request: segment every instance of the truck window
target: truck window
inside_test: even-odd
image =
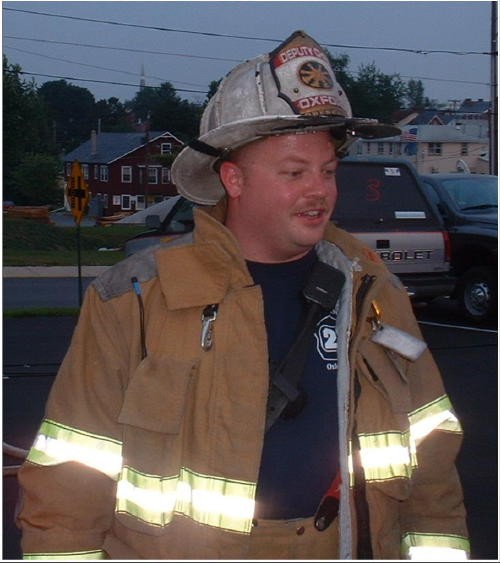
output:
[[[338,200],[332,218],[337,225],[351,231],[376,231],[389,229],[395,231],[408,229],[409,223],[415,228],[426,230],[430,228],[436,228],[436,223],[426,201],[420,191],[415,177],[407,167],[396,164],[387,166],[386,164],[364,162],[362,166],[352,162],[342,162],[337,172]]]

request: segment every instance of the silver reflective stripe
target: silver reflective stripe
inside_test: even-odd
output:
[[[469,555],[470,549],[469,539],[456,535],[435,534],[427,533],[408,533],[403,536],[402,543],[402,550],[405,557],[416,560],[427,561],[444,561],[467,560]]]
[[[440,430],[457,433],[461,433],[462,429],[458,420],[452,409],[452,406],[448,396],[444,395],[431,403],[409,414],[411,434],[411,437],[415,444],[419,443],[434,430]]]
[[[105,552],[101,550],[97,550],[93,551],[70,552],[64,553],[23,553],[23,560],[38,560],[61,561],[88,560],[102,560],[108,558]]]
[[[179,513],[189,517],[197,522],[211,526],[246,533],[250,532],[255,503],[255,484],[199,474],[182,467],[178,476],[168,478],[140,473],[129,467],[124,467],[117,489],[117,511],[127,513],[153,526],[164,526],[172,520],[174,513]]]
[[[27,459],[31,462],[39,465],[50,466],[72,461],[81,463],[102,472],[112,478],[117,480],[122,464],[122,446],[120,442],[106,437],[84,432],[80,430],[66,426],[51,420],[45,419],[42,423],[33,445],[28,454]]]

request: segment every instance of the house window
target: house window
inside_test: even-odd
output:
[[[359,142],[356,145],[356,154],[358,155],[362,155],[363,151],[363,143]]]
[[[121,199],[120,195],[113,195],[113,200],[112,198],[113,206],[120,206],[121,204]]]
[[[428,144],[429,154],[432,155],[441,155],[442,153],[442,143],[430,143]]]
[[[390,155],[392,156],[394,153],[394,143],[388,143],[389,152],[389,156]]]
[[[161,143],[161,155],[171,154],[172,152],[172,143]]]
[[[370,154],[371,150],[371,144],[372,143],[368,142],[366,144],[366,154]]]
[[[87,164],[82,164],[82,167],[83,177],[86,180],[90,179],[89,178],[89,165]]]
[[[377,145],[377,154],[379,155],[383,155],[384,153],[384,143],[382,142],[378,142]]]
[[[136,198],[136,209],[140,210],[145,209],[145,196],[143,195],[137,195]]]
[[[158,182],[158,169],[154,167],[148,167],[148,171],[147,175],[149,184],[157,184]]]
[[[122,166],[121,169],[121,182],[124,183],[132,183],[132,167],[130,166]]]
[[[108,166],[105,165],[101,165],[100,168],[100,181],[104,182],[108,182],[109,177]]]
[[[94,165],[94,172],[93,176],[96,181],[99,177],[99,167],[96,163],[96,165]]]
[[[161,172],[161,182],[162,184],[166,184],[170,183],[170,169],[165,167],[162,167]]]
[[[121,209],[124,210],[130,210],[131,208],[131,199],[130,195],[122,195],[121,198]]]
[[[469,154],[468,149],[468,144],[466,143],[462,143],[461,146],[461,156],[466,156]]]

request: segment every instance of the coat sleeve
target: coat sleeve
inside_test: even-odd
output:
[[[428,347],[415,359],[410,360],[386,350],[379,353],[389,359],[384,377],[388,377],[388,371],[393,368],[393,379],[387,378],[390,398],[394,417],[402,421],[403,436],[403,440],[407,440],[410,464],[407,493],[402,495],[399,510],[400,520],[401,553],[404,558],[429,561],[444,560],[450,561],[467,559],[470,550],[462,488],[455,462],[463,440],[462,429],[447,393],[440,371]],[[413,312],[410,300],[400,295],[393,302],[394,296],[382,306],[384,310],[382,321],[394,326],[403,333],[423,341],[423,337]],[[407,351],[414,349],[409,343]],[[398,343],[404,349],[404,344]]]
[[[117,420],[122,402],[129,343],[120,326],[115,320],[112,304],[102,302],[91,285],[86,292],[80,315],[69,347],[53,385],[46,405],[44,418],[25,462],[19,471],[20,507],[17,517],[17,524],[22,530],[21,546],[24,559],[96,559],[105,558],[102,546],[106,531],[110,528],[114,511],[117,478],[121,468],[121,432]]]
[[[409,415],[411,447],[415,448],[417,465],[412,474],[410,498],[402,505],[402,553],[409,559],[433,561],[440,560],[450,561],[467,559],[470,551],[462,486],[456,466],[456,460],[461,447],[463,437],[461,425],[443,385],[440,372],[428,350],[423,356],[409,372],[409,381],[413,380],[412,399],[413,409]]]

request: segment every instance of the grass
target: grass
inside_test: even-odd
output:
[[[77,227],[60,227],[50,224],[44,224],[28,219],[9,219],[3,218],[3,266],[78,266],[78,247],[80,251],[80,264],[90,266],[103,266],[112,265],[126,257],[123,250],[125,240],[145,230],[145,226],[129,225],[119,225],[80,227],[79,237]]]
[[[3,266],[73,266],[78,267],[78,244],[77,227],[60,227],[50,224],[44,224],[28,219],[9,219],[3,218],[3,251],[2,260]],[[80,227],[80,264],[87,266],[111,266],[125,257],[123,247],[126,240],[136,234],[145,230],[144,226],[115,224],[107,226]],[[46,317],[61,316],[78,316],[79,308],[38,307],[8,310],[3,310],[3,318],[18,318],[40,316]]]

